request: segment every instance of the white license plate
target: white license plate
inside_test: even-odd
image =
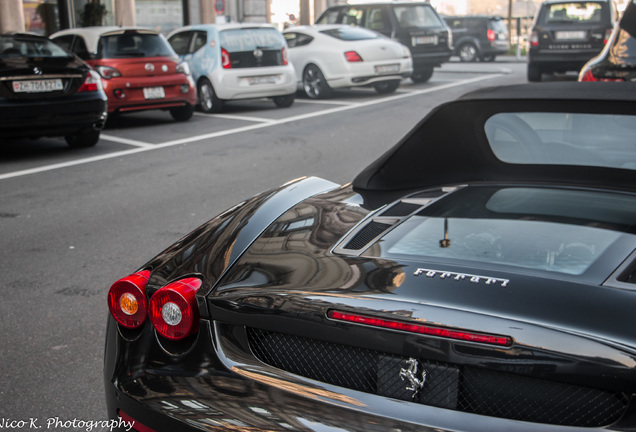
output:
[[[277,78],[274,76],[259,76],[255,77],[249,77],[248,80],[249,85],[275,84],[277,82]]]
[[[375,72],[378,74],[383,74],[398,73],[400,70],[400,66],[399,64],[396,64],[392,65],[383,65],[375,66]]]
[[[143,88],[143,91],[145,99],[160,99],[165,98],[165,94],[164,89],[163,87],[150,87],[148,88]]]
[[[436,36],[422,36],[412,37],[412,44],[413,46],[420,45],[437,45],[438,43],[438,36],[434,35]]]
[[[587,38],[587,33],[584,31],[557,31],[555,34],[555,39],[558,40],[583,40]]]
[[[63,84],[61,79],[49,79],[47,80],[37,80],[19,81],[15,81],[12,83],[13,87],[13,91],[16,93],[38,93],[58,91],[63,90]]]

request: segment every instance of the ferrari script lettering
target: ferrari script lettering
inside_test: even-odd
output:
[[[451,279],[457,281],[462,281],[466,280],[472,283],[484,283],[487,285],[497,285],[506,288],[510,281],[507,279],[498,278],[487,276],[474,275],[470,274],[428,269],[419,268],[414,272],[414,276],[424,275],[429,278]]]

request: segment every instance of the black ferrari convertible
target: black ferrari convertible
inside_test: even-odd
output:
[[[104,375],[109,416],[133,423],[136,431],[525,431],[636,430],[636,83],[592,83],[560,82],[493,88],[477,91],[432,110],[405,138],[344,186],[317,178],[301,178],[247,200],[221,213],[110,287]]]

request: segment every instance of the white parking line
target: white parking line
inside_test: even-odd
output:
[[[246,116],[240,115],[218,114],[195,113],[195,115],[206,117],[222,118],[226,119],[235,120],[250,121],[254,122],[267,123],[275,122],[275,119],[271,119],[259,117]]]
[[[342,111],[350,110],[414,96],[493,79],[503,76],[503,74],[493,74],[446,84],[426,89],[409,92],[402,92],[398,94],[355,104],[350,104],[320,111],[277,120],[268,121],[242,127],[170,141],[158,144],[154,144],[132,140],[126,140],[128,144],[133,145],[138,148],[86,158],[29,169],[2,174],[0,174],[0,180],[8,179],[60,169],[134,154],[172,146],[185,144],[217,137],[230,135],[277,125],[335,113]],[[103,139],[118,142],[122,142],[126,139],[103,135]],[[246,119],[245,117],[237,116],[237,118]]]
[[[112,142],[116,142],[143,148],[154,147],[154,144],[149,143],[131,139],[119,137],[102,133],[100,136],[101,138]]]
[[[328,100],[320,99],[322,100],[304,99],[295,99],[295,103],[319,104],[324,105],[335,105],[356,106],[360,104],[357,102],[338,101],[332,100]]]

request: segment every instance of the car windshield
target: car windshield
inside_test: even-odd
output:
[[[592,2],[573,2],[571,3],[559,3],[551,5],[542,16],[541,23],[546,24],[557,23],[561,24],[578,23],[600,23],[602,10],[600,3]]]
[[[220,32],[220,36],[221,46],[230,53],[235,52],[239,52],[252,51],[258,49],[275,50],[279,50],[283,48],[283,39],[278,30],[271,28],[246,28],[242,29],[230,29]]]
[[[520,164],[566,165],[620,168],[636,171],[636,147],[634,139],[636,132],[636,115],[624,115],[569,113],[500,113],[492,116],[485,122],[485,132],[491,148],[496,157],[505,163]]]
[[[395,15],[401,28],[414,27],[438,27],[444,25],[439,17],[431,7],[423,5],[395,5],[393,8]]]
[[[636,231],[636,200],[633,196],[601,192],[515,187],[504,188],[486,187],[468,187],[451,194],[426,208],[391,231],[364,254],[386,257],[408,256],[431,260],[440,259],[489,263],[548,271],[573,275],[581,275],[602,257],[606,251],[622,237],[632,238],[627,246],[616,247],[627,256],[633,249],[633,238]]]
[[[320,31],[322,33],[341,40],[348,41],[366,40],[371,39],[376,39],[380,37],[378,33],[367,30],[363,28],[350,26],[342,27],[326,30]]]
[[[59,58],[67,58],[72,55],[51,41],[43,38],[37,38],[25,36],[0,35],[0,58],[15,57],[36,57]]]
[[[101,58],[117,58],[140,57],[170,57],[176,55],[170,46],[164,38],[158,34],[153,33],[131,32],[105,35],[100,38],[98,50],[98,56]]]

